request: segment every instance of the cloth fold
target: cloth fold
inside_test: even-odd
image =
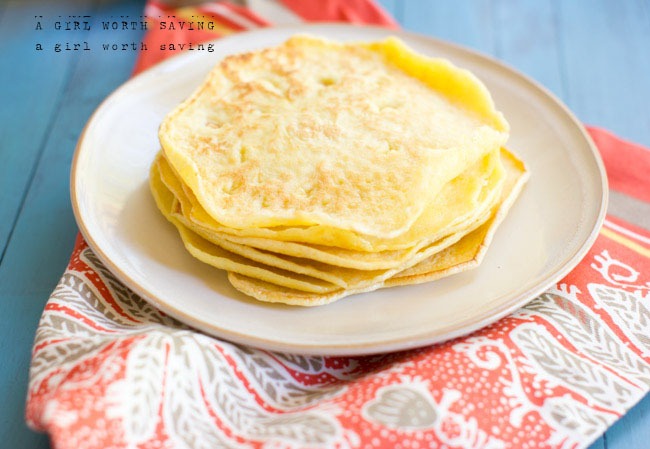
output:
[[[77,240],[70,263],[45,308],[37,332],[32,358],[26,417],[30,427],[50,434],[54,448],[194,448],[241,447],[260,448],[437,447],[464,448],[550,447],[586,447],[650,390],[650,232],[610,215],[597,240],[583,261],[565,278],[521,310],[469,336],[417,350],[366,357],[313,357],[271,352],[225,342],[196,331],[162,313],[125,287],[100,261],[80,236]],[[226,2],[213,2],[177,9],[151,0],[145,12],[152,24],[145,40],[150,50],[140,55],[136,72],[180,50],[160,50],[160,43],[196,43],[241,30],[273,24],[273,18],[264,18]],[[606,131],[589,128],[607,166],[611,189],[645,203],[650,202],[650,151],[622,141]],[[314,2],[282,1],[293,13],[307,20],[339,20],[395,26],[395,22],[370,0]],[[177,21],[203,15],[217,24],[212,30],[160,30],[160,21]]]

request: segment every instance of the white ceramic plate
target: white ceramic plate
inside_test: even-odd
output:
[[[316,354],[364,354],[412,348],[438,342],[476,330],[519,308],[558,280],[578,263],[595,239],[606,208],[607,191],[603,165],[584,129],[567,109],[539,85],[495,61],[457,46],[414,34],[377,28],[326,24],[264,29],[223,38],[214,43],[214,52],[200,51],[188,52],[159,65],[127,82],[107,99],[92,116],[78,144],[73,165],[71,184],[72,201],[78,225],[91,247],[121,280],[163,311],[203,331],[233,341],[274,350]],[[164,115],[191,93],[215,63],[228,54],[275,45],[297,32],[307,32],[340,40],[375,40],[394,33],[419,52],[447,58],[479,75],[512,126],[509,146],[523,158],[531,172],[531,179],[499,230],[480,268],[428,284],[387,289],[349,297],[328,306],[305,308],[259,303],[232,289],[223,272],[196,261],[184,249],[176,231],[156,209],[148,189],[148,169],[158,149],[157,128]]]

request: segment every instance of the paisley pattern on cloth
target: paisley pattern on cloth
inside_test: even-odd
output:
[[[525,448],[530,447],[579,448],[587,446],[650,390],[650,232],[610,216],[591,250],[575,270],[520,311],[472,335],[429,347],[405,352],[363,357],[308,357],[260,350],[225,342],[196,331],[163,314],[125,287],[100,261],[79,236],[68,267],[44,309],[34,344],[26,418],[32,428],[49,433],[55,448],[357,448],[386,447],[425,448]],[[212,3],[173,11],[177,17],[197,13],[210,14],[222,23],[221,34],[267,23],[246,10],[227,3]],[[625,143],[600,130],[591,130],[602,151],[623,155],[632,150],[641,163],[628,165],[630,171],[650,162],[650,151]],[[345,2],[345,9],[335,9],[344,2],[329,2],[328,14],[351,14],[349,21],[367,17],[384,24],[387,16],[369,0]],[[173,10],[151,1],[145,14],[153,17]],[[638,185],[620,190],[644,203],[648,200],[634,193],[650,191]],[[625,177],[625,168],[615,167],[617,179]],[[146,38],[153,43],[158,38],[152,30]],[[640,183],[650,184],[648,177],[638,177]]]

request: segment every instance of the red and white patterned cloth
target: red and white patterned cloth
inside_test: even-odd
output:
[[[270,352],[225,342],[198,332],[159,312],[120,283],[99,261],[82,238],[78,238],[70,264],[48,302],[37,331],[30,374],[26,419],[31,427],[48,433],[55,448],[395,448],[583,448],[648,393],[650,386],[650,232],[610,215],[596,242],[579,266],[552,288],[514,314],[474,334],[439,345],[405,352],[363,357],[310,357]],[[650,151],[622,141],[603,130],[589,130],[601,150],[615,194],[647,207],[650,199]],[[270,23],[247,10],[227,3],[213,3],[175,9],[151,1],[145,14],[151,17],[174,15],[179,19],[198,14],[212,17],[220,26],[212,32],[175,32],[176,42],[192,42]],[[282,0],[295,16],[311,20],[326,19],[395,26],[394,22],[370,0],[319,2],[320,8],[306,8],[307,1]],[[150,50],[142,55],[135,70],[141,70],[170,54]],[[150,49],[162,38],[153,28],[146,37]]]

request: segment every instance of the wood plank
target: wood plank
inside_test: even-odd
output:
[[[104,53],[99,46],[109,37],[97,24],[86,38],[93,49],[78,56],[68,87],[64,95],[65,101],[61,102],[36,168],[0,269],[0,297],[5,298],[0,304],[0,352],[12,361],[0,371],[0,395],[5,401],[3,405],[13,412],[4,417],[0,425],[0,434],[7,435],[7,447],[47,448],[47,438],[25,429],[23,420],[28,368],[33,335],[44,304],[65,267],[77,232],[69,202],[69,166],[78,135],[89,116],[101,100],[129,76],[136,54],[132,51]],[[140,16],[144,1],[134,2],[122,0],[103,4],[93,14],[95,23],[103,17],[125,15]],[[141,40],[142,31],[120,31],[116,38],[126,41]]]
[[[460,44],[491,55],[496,54],[496,45],[493,25],[494,19],[494,9],[490,0],[477,0],[441,1],[413,0],[406,2],[401,2],[403,10],[402,24],[406,29]]]
[[[643,399],[622,418],[611,427],[606,433],[606,449],[640,449],[650,447],[650,394]]]
[[[51,49],[61,36],[53,31],[35,31],[36,24],[34,15],[42,15],[50,20],[47,26],[52,27],[53,18],[60,15],[89,13],[88,5],[81,1],[61,3],[39,3],[14,1],[6,4],[0,24],[0,54],[4,61],[20,61],[20,64],[12,64],[11,69],[0,71],[0,86],[12,86],[3,90],[3,102],[12,106],[0,108],[0,152],[3,162],[0,166],[0,216],[5,217],[0,223],[0,254],[3,254],[17,215],[22,204],[27,186],[33,174],[34,168],[50,129],[51,123],[62,99],[63,88],[69,80],[74,55],[69,52],[35,51],[35,43],[40,43],[46,48]]]
[[[43,294],[16,294],[12,295],[1,293],[2,301],[12,306],[8,307],[0,304],[0,310],[3,315],[0,319],[0,336],[5,344],[0,345],[0,352],[3,356],[2,369],[0,369],[0,396],[3,400],[2,405],[3,410],[0,422],[0,433],[3,447],[14,448],[46,449],[50,447],[47,435],[34,432],[27,427],[24,420],[24,413],[28,376],[30,352],[38,319],[44,303]],[[8,312],[12,314],[8,316],[4,316]]]
[[[558,2],[559,9],[558,22],[563,41],[562,51],[565,60],[569,107],[586,123],[605,127],[626,138],[650,147],[650,74],[650,23],[647,3],[641,0],[621,2],[598,1],[586,1]]]
[[[0,222],[0,252],[4,257],[6,247],[25,197],[26,190],[33,176],[36,163],[44,147],[53,119],[62,100],[63,90],[70,77],[75,56],[71,54],[46,51],[36,53],[35,42],[42,43],[45,48],[52,48],[60,36],[50,31],[35,31],[35,15],[53,18],[61,15],[89,13],[89,5],[80,1],[63,3],[59,2],[38,4],[27,2],[3,3],[0,31],[0,54],[5,61],[21,61],[9,70],[0,71],[0,86],[12,86],[3,90],[2,98],[11,108],[0,108],[0,152],[4,163],[0,167],[0,216],[6,218]],[[3,292],[0,296],[4,299],[0,304],[0,352],[5,360],[0,371],[0,397],[4,398],[3,407],[7,412],[0,423],[0,435],[5,436],[8,447],[46,448],[50,445],[46,436],[29,431],[24,422],[24,405],[29,357],[34,332],[43,302],[42,294],[39,298],[32,295],[10,295]],[[17,44],[23,42],[27,47]]]
[[[531,0],[526,0],[515,2],[508,0],[497,0],[495,4],[495,23],[496,57],[500,59],[526,75],[532,77],[561,98],[565,97],[565,91],[562,80],[562,63],[559,51],[560,43],[556,20],[556,8],[554,3]]]

